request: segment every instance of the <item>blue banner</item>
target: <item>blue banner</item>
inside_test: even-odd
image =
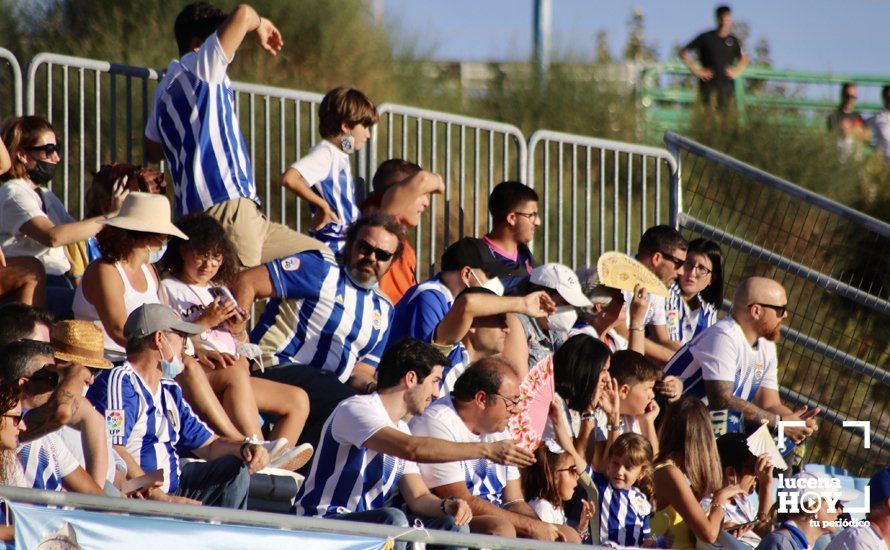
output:
[[[378,550],[384,547],[385,539],[373,537],[229,525],[218,525],[171,519],[73,510],[65,510],[13,503],[11,507],[13,514],[16,548],[47,550],[70,550],[85,548],[100,550],[139,549],[153,550],[182,548],[197,549],[287,549],[300,548],[316,550]]]

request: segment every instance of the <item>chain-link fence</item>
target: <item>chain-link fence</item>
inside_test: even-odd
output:
[[[790,406],[810,405],[822,408],[820,430],[807,444],[806,460],[841,466],[863,476],[890,458],[890,374],[888,370],[890,334],[890,226],[670,132],[664,139],[681,164],[682,198],[677,222],[688,237],[704,236],[720,243],[725,255],[725,296],[730,297],[741,280],[757,274],[778,280],[787,290],[789,311],[779,346],[779,377],[781,398]],[[843,420],[870,421],[871,447],[865,450],[862,429],[843,428]]]

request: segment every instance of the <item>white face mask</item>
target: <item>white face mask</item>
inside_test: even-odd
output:
[[[499,296],[503,296],[505,289],[504,285],[497,277],[490,279],[485,283],[481,282],[475,272],[471,270],[470,272],[480,287],[491,291]]]
[[[556,312],[548,317],[549,330],[556,332],[568,332],[574,325],[577,320],[577,314],[576,310],[573,306],[567,305],[557,307]]]

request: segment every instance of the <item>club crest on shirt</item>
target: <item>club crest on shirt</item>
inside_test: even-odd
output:
[[[169,409],[165,411],[168,420],[176,430],[177,424],[173,409]]]
[[[764,370],[763,363],[757,362],[755,365],[755,369],[753,375],[755,381],[758,382],[761,380],[764,374]]]
[[[643,494],[636,492],[632,492],[630,499],[631,504],[633,508],[639,516],[648,516],[652,511],[651,505]]]
[[[375,329],[380,329],[381,325],[381,315],[379,311],[374,311],[372,320],[372,324]]]
[[[288,271],[295,271],[299,269],[300,265],[300,259],[295,257],[289,257],[281,260],[281,266],[283,270]]]
[[[121,409],[110,409],[105,412],[106,429],[108,437],[120,437],[124,436],[125,416],[125,411]]]

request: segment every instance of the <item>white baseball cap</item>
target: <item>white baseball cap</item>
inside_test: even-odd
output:
[[[534,268],[530,276],[530,282],[537,285],[556,290],[561,297],[570,305],[576,307],[592,307],[592,303],[583,292],[578,278],[574,271],[568,267],[558,263],[548,263]]]

